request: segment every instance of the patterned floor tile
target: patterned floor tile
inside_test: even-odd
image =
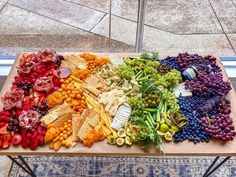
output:
[[[225,32],[228,33],[236,33],[236,6],[233,2],[232,0],[209,0],[211,3],[221,23],[223,27]]]
[[[144,30],[143,49],[153,51],[153,50],[158,51],[180,52],[187,51],[197,53],[201,52],[210,53],[218,53],[225,56],[230,55],[234,55],[233,51],[224,34],[192,35],[177,35],[150,27],[149,26],[145,26]],[[118,41],[132,45],[136,44],[135,43],[136,31],[136,23],[112,15],[112,21],[111,38]],[[108,36],[108,15],[91,31],[104,36]]]
[[[163,30],[171,32],[177,34],[205,33],[222,33],[220,26],[209,4],[208,0],[201,0],[203,1],[195,0],[190,1],[182,0],[175,0],[177,1],[169,0],[147,0],[146,19],[146,24],[157,28]],[[112,0],[112,13],[119,16],[136,21],[137,17],[138,1],[136,0]],[[227,13],[226,9],[223,13]]]
[[[77,4],[86,6],[87,7],[95,9],[101,11],[105,12],[109,12],[109,6],[110,0],[86,0],[86,4],[85,5],[84,0],[66,0],[64,1],[72,2]]]
[[[104,14],[104,13],[93,10],[83,6],[77,5],[61,0],[29,0],[31,1],[25,0],[9,0],[9,3],[14,5],[25,9],[39,14],[56,20],[61,22],[75,26],[82,29],[89,30],[98,22],[103,18]]]
[[[236,51],[236,34],[228,34],[229,40],[230,40],[232,45],[233,45],[233,46]],[[235,55],[236,55],[236,54],[235,53]]]
[[[89,33],[83,31],[63,24],[47,18],[19,8],[10,5],[6,5],[4,9],[1,11],[0,16],[0,33],[1,35],[6,34],[15,34],[15,35],[19,34],[23,35],[48,34],[46,35],[55,34],[84,34],[88,34]]]

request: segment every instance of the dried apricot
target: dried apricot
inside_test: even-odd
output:
[[[49,132],[48,131],[45,135],[45,141],[48,142],[52,140],[53,138],[53,134],[52,134]]]
[[[61,141],[57,141],[55,142],[53,148],[54,146],[54,150],[56,150],[56,151],[60,149],[62,145],[62,142]]]

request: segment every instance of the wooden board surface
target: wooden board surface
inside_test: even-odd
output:
[[[118,147],[114,145],[108,145],[105,141],[96,143],[90,148],[85,147],[79,143],[74,147],[67,148],[63,147],[58,151],[56,152],[48,148],[48,145],[44,145],[43,147],[39,147],[34,151],[28,149],[24,149],[20,147],[14,147],[12,146],[8,149],[4,150],[0,148],[0,155],[61,155],[66,155],[70,156],[74,155],[78,155],[95,156],[100,155],[104,156],[113,155],[136,155],[141,156],[148,155],[157,156],[161,155],[158,150],[154,147],[150,147],[148,152],[144,152],[139,146],[135,145],[129,146],[131,147],[126,146]],[[186,141],[177,144],[173,142],[167,143],[162,144],[165,155],[174,155],[183,156],[194,155],[198,156],[203,155],[232,156],[236,155],[236,137],[234,140],[226,143],[211,140],[209,143],[202,143],[194,144],[190,142]],[[12,67],[11,71],[2,88],[0,95],[3,96],[10,87],[15,75],[17,74],[16,67],[18,65],[19,57]],[[236,94],[234,88],[229,92],[228,97],[230,98],[232,110],[231,117],[233,117],[234,126],[236,127]],[[132,56],[139,55],[134,53],[130,54],[126,53],[125,54],[119,53],[95,53],[98,57],[111,56]],[[220,61],[218,61],[219,66],[221,67],[224,75],[224,80],[228,79],[227,75]],[[161,53],[160,56],[162,59],[168,55],[177,55],[173,53]],[[62,53],[64,55],[71,54],[73,53]],[[0,111],[2,108],[2,103],[0,103]]]

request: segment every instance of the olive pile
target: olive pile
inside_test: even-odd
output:
[[[145,94],[142,96],[145,104],[145,107],[156,107],[160,102],[160,98],[158,93],[148,93],[150,94]]]

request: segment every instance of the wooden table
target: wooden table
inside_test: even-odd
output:
[[[90,148],[88,148],[79,143],[74,147],[67,149],[63,147],[58,151],[54,151],[49,149],[47,144],[42,147],[38,147],[35,151],[28,149],[24,149],[20,147],[14,147],[12,146],[8,149],[0,150],[0,155],[66,155],[71,156],[78,155],[95,156],[100,155],[104,156],[125,155],[148,156],[146,155],[154,156],[158,156],[162,155],[154,146],[150,148],[148,152],[144,152],[139,146],[135,145],[129,146],[131,147],[125,146],[119,147],[112,145],[108,145],[105,141],[96,143]],[[236,138],[235,140],[225,143],[211,140],[209,143],[202,143],[194,144],[190,142],[186,141],[177,144],[173,142],[167,143],[163,143],[163,148],[165,155],[188,156],[236,156]],[[19,57],[14,64],[11,71],[8,76],[2,89],[0,95],[3,96],[4,94],[10,87],[14,77],[17,74],[16,67],[18,65]],[[228,96],[231,102],[232,110],[231,116],[233,119],[234,125],[236,128],[236,94],[234,88],[229,92]],[[111,56],[133,56],[138,55],[133,53],[128,54],[116,53],[95,53],[98,57]],[[217,62],[222,69],[223,74],[225,80],[229,79],[220,61]],[[160,53],[161,58],[166,57],[170,53]],[[0,111],[2,108],[2,103],[0,103]],[[70,53],[63,53],[63,55],[72,54]],[[171,55],[177,55],[172,53]]]

